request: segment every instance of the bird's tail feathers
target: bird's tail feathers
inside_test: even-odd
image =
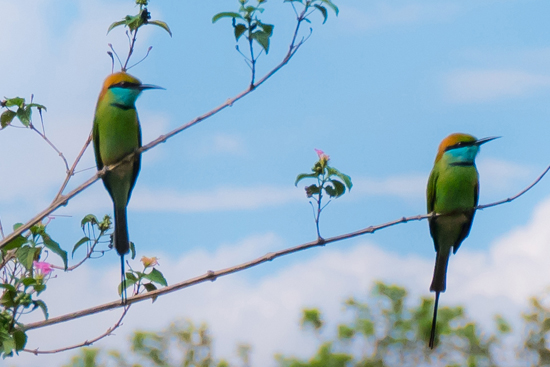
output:
[[[434,310],[432,323],[430,337],[429,344],[429,346],[432,350],[434,347],[435,337],[436,327],[437,315],[438,307],[440,292],[436,291],[435,301],[434,306]]]
[[[115,223],[114,230],[115,228],[114,237],[114,245],[118,254],[122,256],[129,252],[129,238],[127,224],[127,216],[126,207],[120,208],[114,207],[114,217]]]
[[[447,269],[450,253],[450,251],[440,248],[440,249],[437,253],[435,266],[434,270],[433,279],[430,287],[430,291],[439,293],[440,292],[445,292],[446,288],[446,277]]]

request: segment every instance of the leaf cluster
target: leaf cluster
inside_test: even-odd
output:
[[[31,97],[31,103],[26,104],[25,98],[18,97],[10,98],[5,97],[5,99],[0,102],[0,108],[4,108],[6,109],[0,116],[0,129],[3,129],[11,124],[16,117],[24,127],[30,127],[32,120],[32,109],[36,108],[41,115],[42,110],[46,111],[46,107],[44,105],[33,103]]]
[[[135,15],[127,15],[124,19],[115,22],[110,25],[107,32],[108,33],[115,28],[120,26],[124,26],[128,28],[131,32],[135,32],[141,27],[149,24],[158,26],[162,28],[169,33],[172,37],[172,33],[167,23],[163,21],[157,20],[151,20],[151,15],[147,8],[148,2],[143,0],[136,0],[136,4],[138,4],[140,8],[139,12]]]
[[[426,347],[429,338],[433,305],[433,301],[423,297],[417,307],[407,307],[407,291],[401,287],[378,282],[374,287],[367,302],[352,298],[347,299],[344,304],[346,314],[352,316],[351,321],[337,325],[336,339],[324,340],[315,354],[307,360],[277,355],[279,367],[319,367],[323,366],[346,367],[377,367],[430,365],[434,362],[439,365],[495,366],[492,348],[498,345],[503,335],[511,331],[508,323],[501,317],[497,317],[498,332],[490,336],[481,333],[477,324],[467,318],[462,307],[442,307],[439,312],[438,327],[441,332],[440,346],[433,351]],[[316,309],[303,310],[303,321],[312,326],[319,336],[324,324],[320,310]]]
[[[73,367],[82,366],[86,360],[88,366],[100,366],[102,361],[111,362],[118,367],[143,366],[157,366],[170,367],[180,366],[189,367],[193,366],[202,367],[230,367],[229,362],[222,360],[216,361],[213,356],[212,337],[206,324],[196,325],[190,321],[175,321],[167,329],[153,332],[139,330],[134,332],[131,338],[131,353],[123,353],[117,350],[111,350],[106,353],[100,349],[90,348],[83,348],[80,355],[74,357],[65,367]],[[249,346],[239,346],[239,357],[243,362],[243,367],[248,365]]]
[[[325,23],[328,18],[328,12],[327,7],[331,9],[338,17],[339,11],[337,6],[330,0],[284,0],[284,2],[293,3],[299,3],[303,5],[306,11],[312,7],[321,13],[324,19],[323,24]],[[307,13],[304,19],[305,20],[310,23],[308,16],[312,13]]]
[[[0,302],[1,309],[0,314],[0,353],[3,357],[11,356],[24,348],[26,343],[27,337],[18,320],[23,313],[28,313],[40,308],[47,320],[48,312],[46,304],[37,298],[46,288],[46,277],[34,268],[34,262],[39,260],[41,256],[46,250],[59,256],[62,260],[65,268],[67,267],[67,253],[63,251],[57,242],[53,240],[46,230],[46,225],[42,223],[37,223],[24,235],[19,235],[0,250],[2,258],[0,273],[2,280]],[[14,229],[18,228],[21,224],[15,224]]]
[[[139,294],[143,288],[146,292],[150,292],[158,289],[156,285],[164,286],[168,285],[166,280],[162,273],[154,267],[156,263],[153,265],[149,265],[144,263],[144,267],[142,271],[138,271],[131,269],[125,273],[125,282],[119,285],[119,296],[123,290],[123,285],[127,288],[134,286],[135,294]],[[153,298],[153,302],[157,299]]]
[[[267,54],[269,51],[270,39],[273,34],[274,25],[270,24],[264,23],[258,18],[259,14],[263,13],[265,9],[261,6],[268,0],[257,0],[257,5],[249,5],[249,0],[239,0],[240,6],[238,12],[221,12],[213,16],[212,21],[214,23],[223,18],[232,18],[232,24],[236,41],[240,39],[243,34],[246,34],[246,39],[251,43],[254,41],[258,43]]]
[[[331,198],[338,198],[345,194],[347,188],[349,191],[353,186],[350,176],[344,174],[337,169],[328,165],[329,159],[321,158],[316,162],[312,168],[312,173],[303,173],[298,175],[295,181],[295,186],[304,179],[309,178],[317,179],[317,184],[313,184],[305,187],[306,194],[308,198],[315,196],[322,197],[322,190]]]

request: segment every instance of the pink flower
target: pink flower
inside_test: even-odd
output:
[[[36,271],[36,276],[42,278],[52,272],[53,270],[50,263],[45,262],[41,262],[33,261],[33,265]]]
[[[322,150],[316,149],[314,149],[318,155],[320,161],[328,162],[330,158],[329,155],[325,154]]]

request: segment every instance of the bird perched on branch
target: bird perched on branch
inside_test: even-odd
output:
[[[427,207],[428,213],[443,214],[429,219],[430,232],[433,239],[436,253],[436,260],[433,279],[429,290],[436,293],[429,347],[433,349],[434,345],[439,295],[446,290],[446,275],[448,262],[451,250],[455,253],[463,241],[469,234],[478,202],[479,188],[479,181],[478,174],[475,164],[475,159],[481,145],[498,137],[493,137],[478,139],[468,134],[456,133],[448,136],[440,143],[435,162],[428,181],[427,192]]]
[[[104,184],[112,199],[114,207],[114,233],[113,242],[117,252],[121,257],[121,292],[122,302],[126,303],[124,260],[124,255],[129,252],[129,238],[127,224],[127,206],[134,186],[140,170],[140,154],[124,159],[141,147],[141,131],[135,104],[138,97],[143,90],[150,89],[163,89],[156,86],[143,84],[136,78],[123,71],[109,75],[105,80],[97,102],[93,126],[93,141],[96,163],[99,171],[105,166],[117,164],[112,170],[108,170],[102,178]]]

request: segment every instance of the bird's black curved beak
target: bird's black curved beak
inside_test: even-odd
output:
[[[475,142],[475,145],[479,146],[488,142],[502,137],[499,136],[497,137],[489,137],[480,139]]]
[[[165,88],[159,86],[147,84],[141,84],[139,87],[140,90],[155,89],[160,89],[165,90]]]

